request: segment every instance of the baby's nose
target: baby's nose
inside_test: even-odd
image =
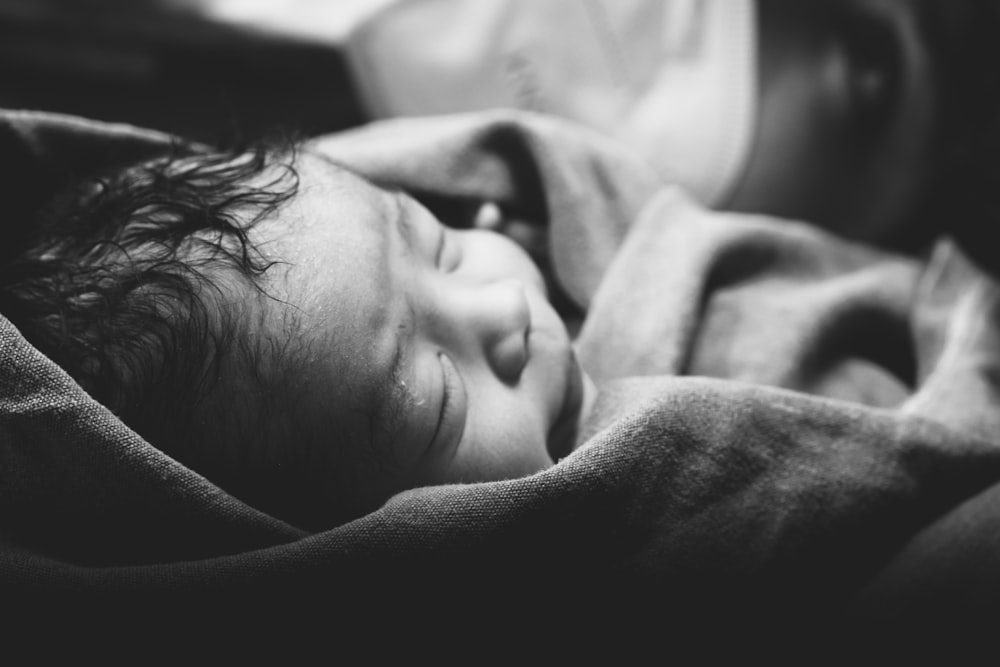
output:
[[[478,318],[481,338],[486,356],[492,369],[501,380],[510,383],[517,382],[529,358],[528,341],[531,325],[531,315],[524,286],[519,280],[502,280],[484,287],[479,296],[480,302]]]

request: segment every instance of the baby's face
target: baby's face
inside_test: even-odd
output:
[[[308,455],[311,468],[332,485],[349,485],[352,504],[361,512],[373,509],[395,492],[424,485],[505,479],[541,471],[570,450],[593,390],[575,357],[566,328],[546,298],[542,276],[524,251],[506,238],[487,231],[446,229],[430,212],[408,196],[380,189],[312,154],[303,153],[296,162],[301,184],[298,196],[274,218],[260,222],[253,232],[270,258],[286,263],[271,269],[265,289],[286,304],[269,301],[269,321],[280,327],[290,317],[298,324],[292,355],[305,371],[297,390],[299,422],[314,433]]]

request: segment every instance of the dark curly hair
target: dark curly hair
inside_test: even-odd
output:
[[[270,300],[263,278],[274,263],[252,243],[248,232],[296,194],[298,185],[293,144],[282,141],[244,150],[196,150],[182,143],[161,158],[83,182],[52,200],[36,218],[32,237],[16,258],[0,266],[0,310],[30,343],[69,373],[82,387],[149,442],[245,500],[258,504],[253,485],[233,464],[262,450],[260,440],[277,429],[284,419],[268,408],[278,390],[284,344],[273,336],[252,334],[263,330],[263,310],[242,294]],[[274,489],[268,502],[277,503],[282,489]],[[289,488],[294,488],[294,470],[287,470]],[[277,505],[261,509],[282,511]]]

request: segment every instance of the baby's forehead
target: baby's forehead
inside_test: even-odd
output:
[[[295,156],[293,167],[297,178],[297,186],[294,195],[280,207],[254,224],[253,230],[260,243],[292,239],[311,233],[317,233],[328,227],[339,230],[342,234],[356,232],[380,233],[384,222],[392,210],[384,204],[389,197],[389,191],[352,170],[319,153],[305,151]],[[356,229],[346,227],[344,222],[360,217],[368,218],[366,226]]]
[[[312,149],[306,146],[295,156],[294,167],[299,178],[300,185],[306,190],[318,186],[329,189],[341,190],[346,195],[350,196],[352,189],[367,189],[382,190],[383,188],[375,183],[351,166],[338,160],[323,152]]]

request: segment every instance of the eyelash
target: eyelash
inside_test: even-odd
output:
[[[441,408],[437,425],[433,439],[433,443],[437,441],[440,433],[443,429],[450,421],[455,408],[455,398],[458,387],[456,372],[451,361],[443,352],[439,352],[438,354],[443,376],[443,396]]]

